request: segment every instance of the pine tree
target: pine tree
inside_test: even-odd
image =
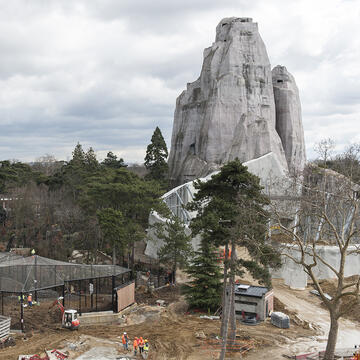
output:
[[[85,154],[85,164],[88,170],[94,170],[98,168],[99,167],[99,163],[96,157],[96,155],[92,147],[91,146]]]
[[[195,255],[185,272],[192,278],[189,284],[183,286],[183,290],[186,299],[190,307],[202,309],[208,311],[215,311],[219,307],[221,302],[222,282],[222,276],[216,253],[216,248],[209,242],[203,239],[199,250],[195,252]]]
[[[169,264],[171,267],[174,275],[173,279],[176,284],[176,273],[177,267],[181,267],[185,266],[192,252],[191,236],[186,234],[185,230],[185,226],[177,216],[171,216],[166,222],[166,224],[157,224],[156,234],[157,238],[164,241],[164,245],[159,249],[158,253],[159,259],[161,263]]]
[[[189,210],[199,212],[191,225],[194,234],[202,234],[209,241],[215,245],[225,245],[225,254],[222,304],[223,312],[221,334],[223,338],[223,346],[220,358],[223,359],[225,355],[229,321],[231,318],[231,327],[230,338],[235,341],[236,325],[234,306],[230,306],[234,298],[234,291],[235,275],[242,275],[246,268],[254,278],[271,287],[271,282],[268,267],[276,267],[280,265],[280,256],[266,241],[267,222],[269,217],[266,207],[269,203],[269,199],[262,192],[262,188],[258,177],[248,172],[246,167],[242,165],[238,158],[222,167],[221,171],[215,175],[207,182],[198,182],[195,186],[198,190],[194,197],[194,202],[188,206]],[[236,259],[236,246],[244,247],[248,250],[251,260]],[[231,247],[231,258],[229,262],[228,255]]]
[[[122,158],[118,159],[117,156],[110,151],[107,154],[107,156],[103,161],[101,164],[107,167],[113,168],[118,169],[116,168],[126,167],[128,167],[127,166]]]
[[[104,239],[111,245],[113,252],[113,265],[116,265],[116,247],[120,247],[122,251],[125,246],[124,218],[121,211],[110,208],[104,208],[96,212],[98,220]]]
[[[164,186],[167,186],[168,168],[167,160],[168,154],[168,150],[166,144],[159,127],[156,127],[151,139],[151,143],[147,147],[144,165],[149,172],[146,176],[146,179],[151,180],[155,180],[159,182]]]
[[[85,164],[85,153],[83,149],[81,144],[78,142],[72,153],[73,156],[71,161],[69,162],[76,166],[81,166]]]

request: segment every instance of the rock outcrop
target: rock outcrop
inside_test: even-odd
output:
[[[204,60],[200,76],[195,82],[187,84],[187,88],[177,99],[173,128],[172,139],[169,161],[170,177],[174,185],[205,175],[220,168],[223,164],[237,157],[244,162],[272,152],[285,171],[288,171],[288,164],[283,145],[284,141],[277,132],[276,115],[271,68],[265,46],[259,34],[257,25],[249,18],[225,18],[218,24],[216,31],[216,39],[212,46],[204,50]],[[295,129],[298,120],[297,116],[292,127],[279,126],[283,130],[286,146],[286,153],[291,154],[289,158],[300,159],[298,147],[290,144],[292,138],[302,130]],[[279,98],[280,104],[286,101],[282,92]],[[281,121],[290,118],[280,114]],[[303,142],[303,138],[299,142],[300,146]]]
[[[302,123],[301,106],[298,89],[294,78],[287,70],[285,66],[277,66],[272,70],[272,74],[276,115],[276,129],[281,139],[285,153],[286,158],[290,172],[296,172],[301,171],[304,167],[306,160],[304,138],[304,133]]]

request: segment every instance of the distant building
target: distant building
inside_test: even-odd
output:
[[[267,287],[236,284],[235,287],[235,310],[236,316],[239,320],[251,318],[255,318],[260,321],[264,321],[269,314],[269,313],[273,311],[273,290],[269,290]]]

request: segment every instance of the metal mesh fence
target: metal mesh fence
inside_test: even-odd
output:
[[[0,255],[0,291],[9,292],[29,292],[63,285],[67,282],[78,280],[92,279],[109,277],[123,275],[130,272],[130,270],[119,266],[111,265],[92,265],[68,263],[50,259],[35,255],[23,258],[22,257],[6,255],[2,256],[3,252]]]

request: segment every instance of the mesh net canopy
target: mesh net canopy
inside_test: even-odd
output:
[[[116,276],[130,272],[129,269],[114,265],[92,265],[69,263],[46,258],[36,255],[24,257],[9,253],[0,253],[0,291],[7,292],[27,292],[61,286],[67,281],[101,278],[104,277]]]

